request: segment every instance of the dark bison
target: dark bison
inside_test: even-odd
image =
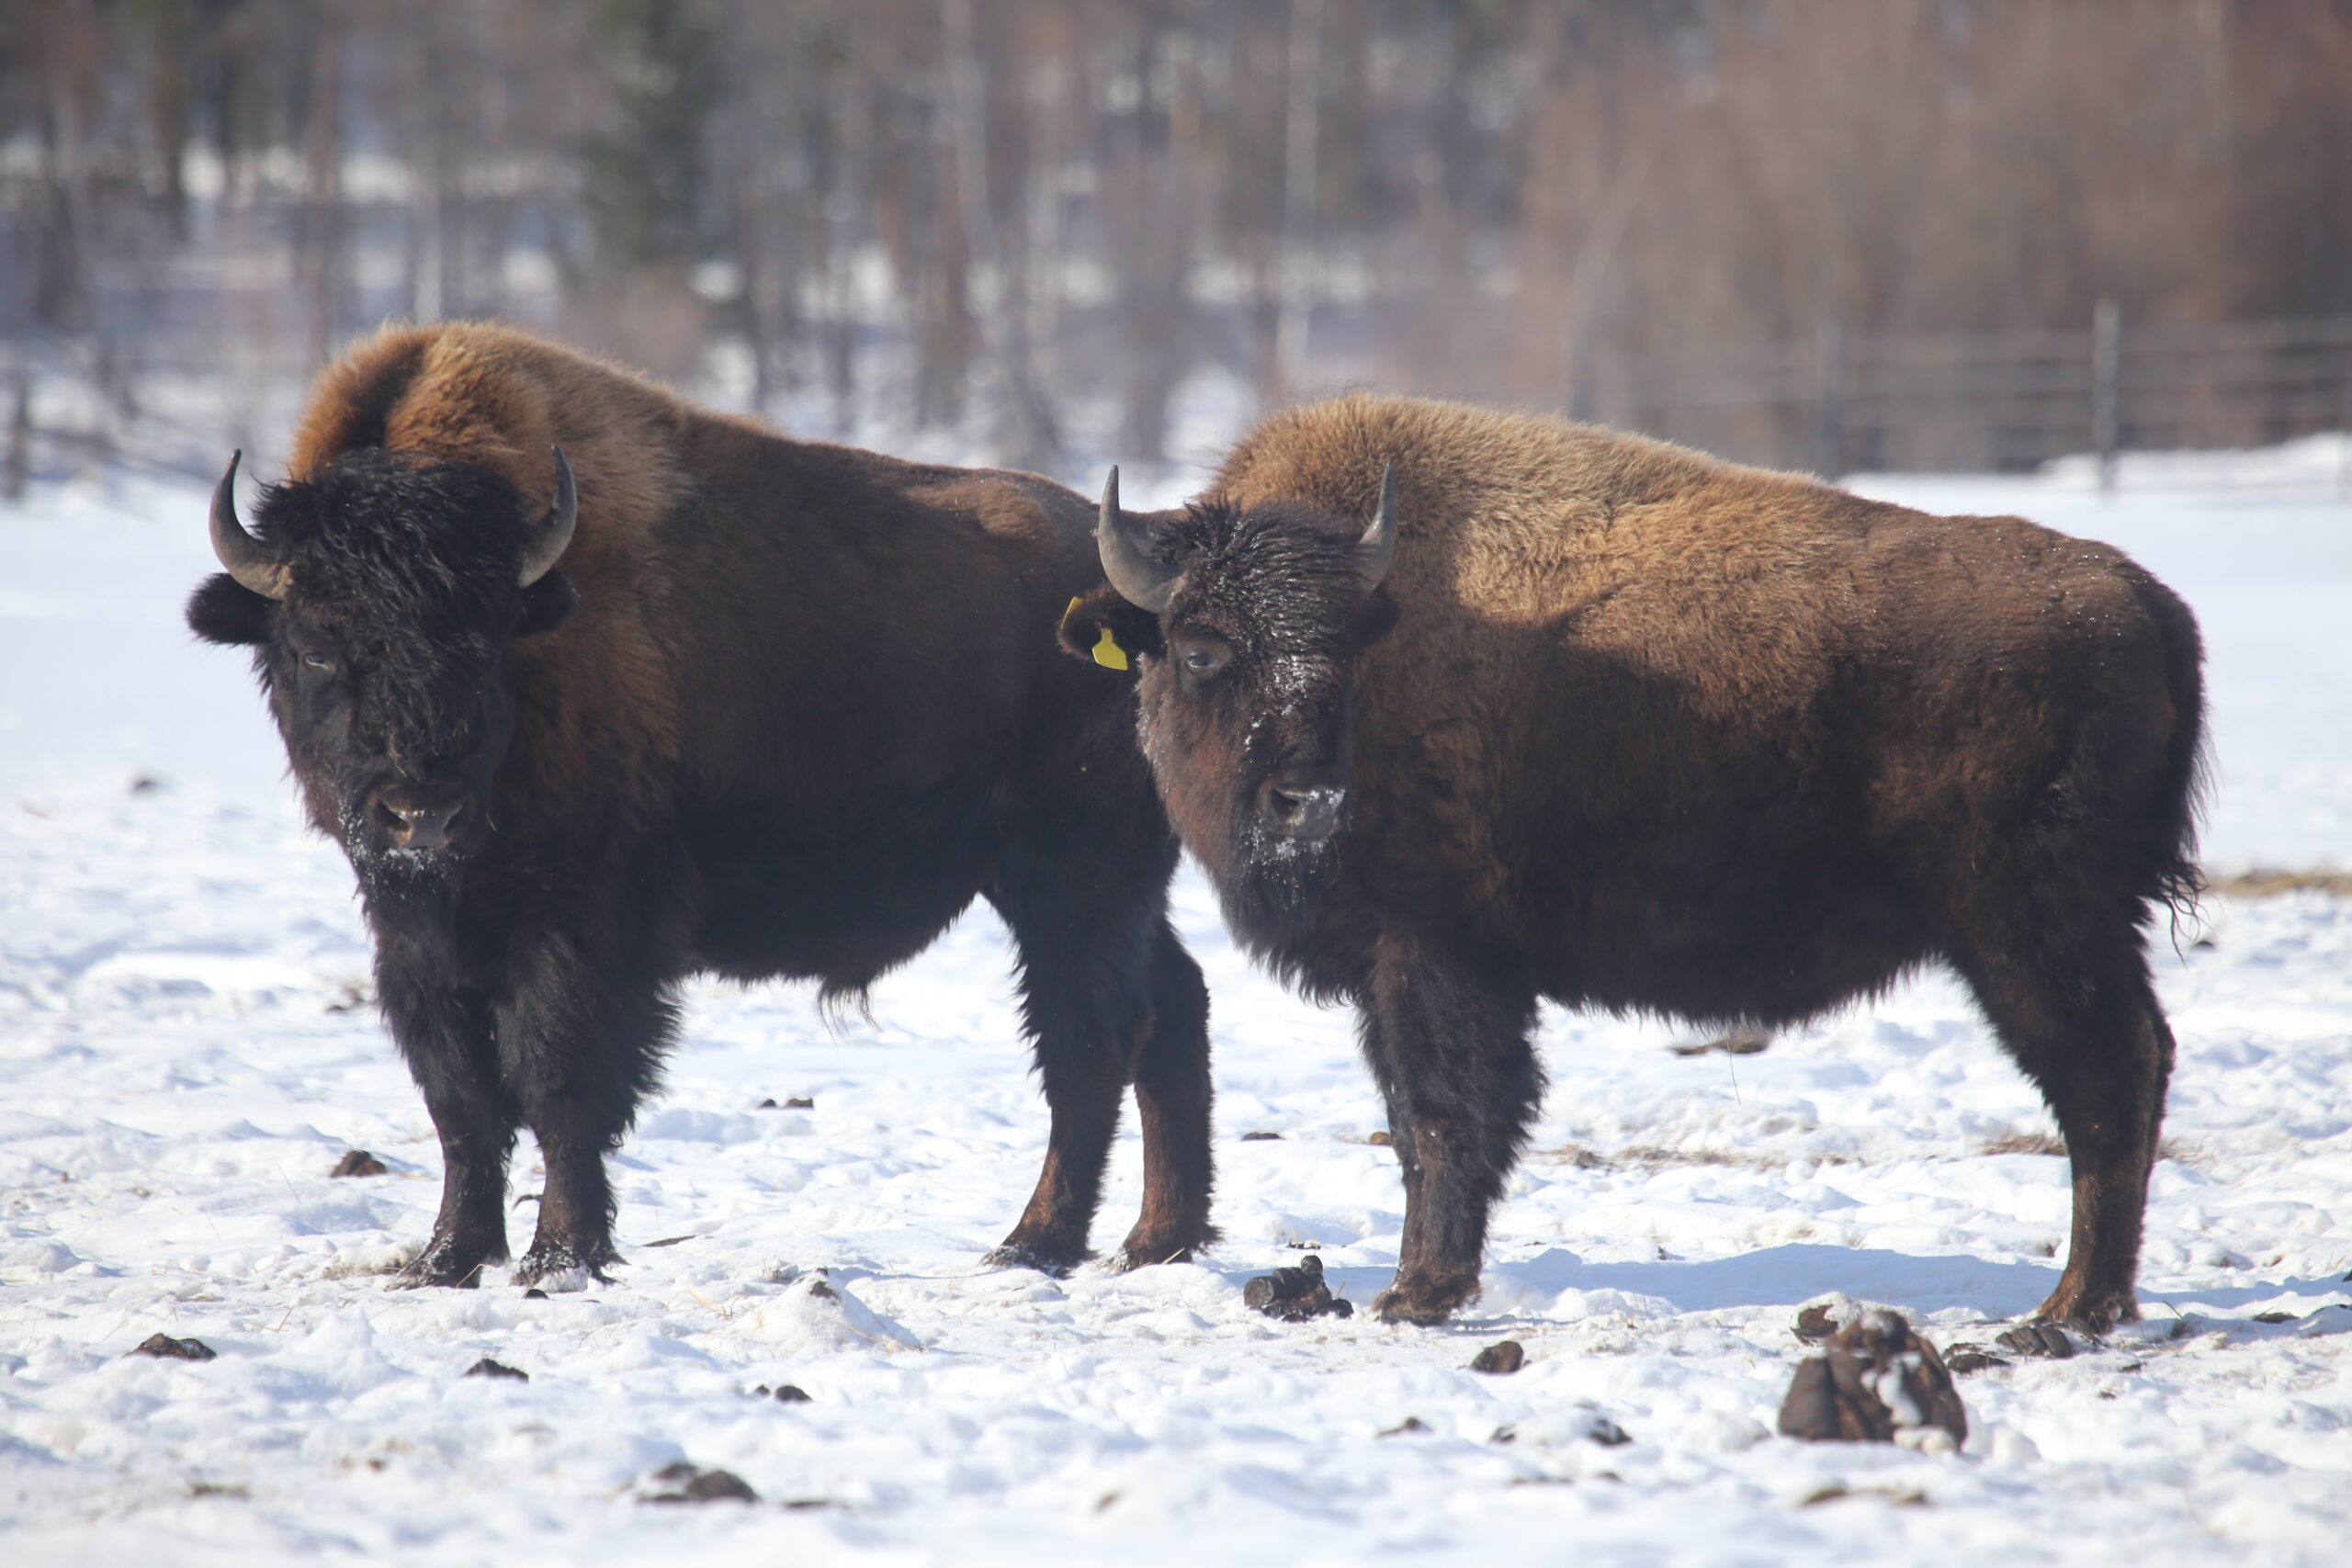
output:
[[[2183,603],[2121,553],[2008,518],[1938,518],[1606,430],[1437,403],[1358,397],[1275,415],[1239,444],[1201,502],[1170,513],[1121,513],[1114,477],[1098,529],[1107,578],[1063,623],[1074,650],[1111,642],[1139,653],[1140,733],[1170,815],[1211,876],[1239,940],[1310,995],[1356,1003],[1363,1050],[1386,1100],[1408,1200],[1398,1274],[1377,1307],[1390,1320],[1437,1322],[1475,1295],[1487,1217],[1526,1135],[1544,1082],[1529,1037],[1539,998],[1771,1029],[1879,992],[1924,962],[1951,964],[2056,1115],[2075,1171],[2072,1254],[2041,1314],[2097,1328],[2131,1315],[2143,1211],[2174,1047],[2142,953],[2151,907],[2189,891],[2201,714],[2199,635]]]
[[[285,482],[264,491],[249,535],[235,514],[232,461],[213,499],[211,537],[225,568],[192,597],[189,624],[209,641],[249,645],[313,822],[348,853],[377,942],[378,997],[439,1132],[447,1162],[442,1210],[408,1283],[464,1284],[505,1258],[505,1168],[518,1125],[535,1134],[547,1170],[535,1241],[515,1273],[526,1284],[615,1264],[605,1161],[657,1081],[682,976],[815,977],[830,994],[854,993],[929,945],[978,894],[998,908],[1018,942],[1025,1021],[1053,1119],[1037,1190],[997,1257],[1057,1269],[1080,1259],[1125,1084],[1136,1085],[1146,1145],[1146,1206],[1121,1255],[1130,1264],[1177,1258],[1211,1237],[1206,993],[1163,912],[1177,847],[1134,743],[1132,698],[1062,659],[1050,632],[1071,595],[1100,580],[1087,502],[1036,476],[918,465],[775,434],[696,409],[647,381],[509,330],[469,325],[387,331],[327,371],[313,393]]]

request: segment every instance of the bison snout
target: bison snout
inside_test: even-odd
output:
[[[449,847],[454,828],[466,810],[464,801],[452,798],[426,798],[410,795],[388,793],[377,800],[379,818],[386,838],[396,848],[418,852],[438,851]]]
[[[1330,837],[1340,826],[1347,796],[1347,786],[1336,769],[1292,770],[1276,779],[1269,786],[1269,808],[1278,827],[1288,838],[1317,841]]]

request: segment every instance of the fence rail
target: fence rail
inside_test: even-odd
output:
[[[1857,470],[2018,470],[2073,453],[2096,452],[2109,464],[2118,450],[2263,446],[2324,430],[2352,429],[2352,317],[2133,325],[2104,302],[2086,331],[1850,337],[1828,324],[1812,341],[1732,348],[1698,358],[1623,366],[1577,401],[1601,417],[1750,461],[1835,474]]]

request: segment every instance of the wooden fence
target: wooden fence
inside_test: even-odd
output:
[[[2027,469],[2064,455],[2095,452],[2109,461],[2118,450],[2259,446],[2324,430],[2352,430],[2352,317],[2134,326],[2107,301],[2083,331],[1849,338],[1830,323],[1808,342],[1728,350],[1677,362],[1597,367],[1594,381],[1571,392],[1577,412],[1745,460],[1820,472]]]

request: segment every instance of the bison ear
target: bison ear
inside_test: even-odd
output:
[[[232,646],[254,646],[270,640],[274,602],[243,586],[227,573],[218,573],[207,579],[191,595],[185,614],[188,625],[199,638],[214,644]]]
[[[1158,655],[1162,649],[1158,617],[1128,602],[1106,582],[1072,600],[1061,621],[1058,635],[1065,651],[1112,669],[1133,671],[1133,659],[1141,654]]]
[[[1393,633],[1400,615],[1399,606],[1385,589],[1374,589],[1357,622],[1356,634],[1359,648],[1370,648]]]
[[[526,637],[555,630],[566,623],[579,605],[578,592],[568,574],[560,570],[549,570],[523,592],[522,614],[514,636]]]

